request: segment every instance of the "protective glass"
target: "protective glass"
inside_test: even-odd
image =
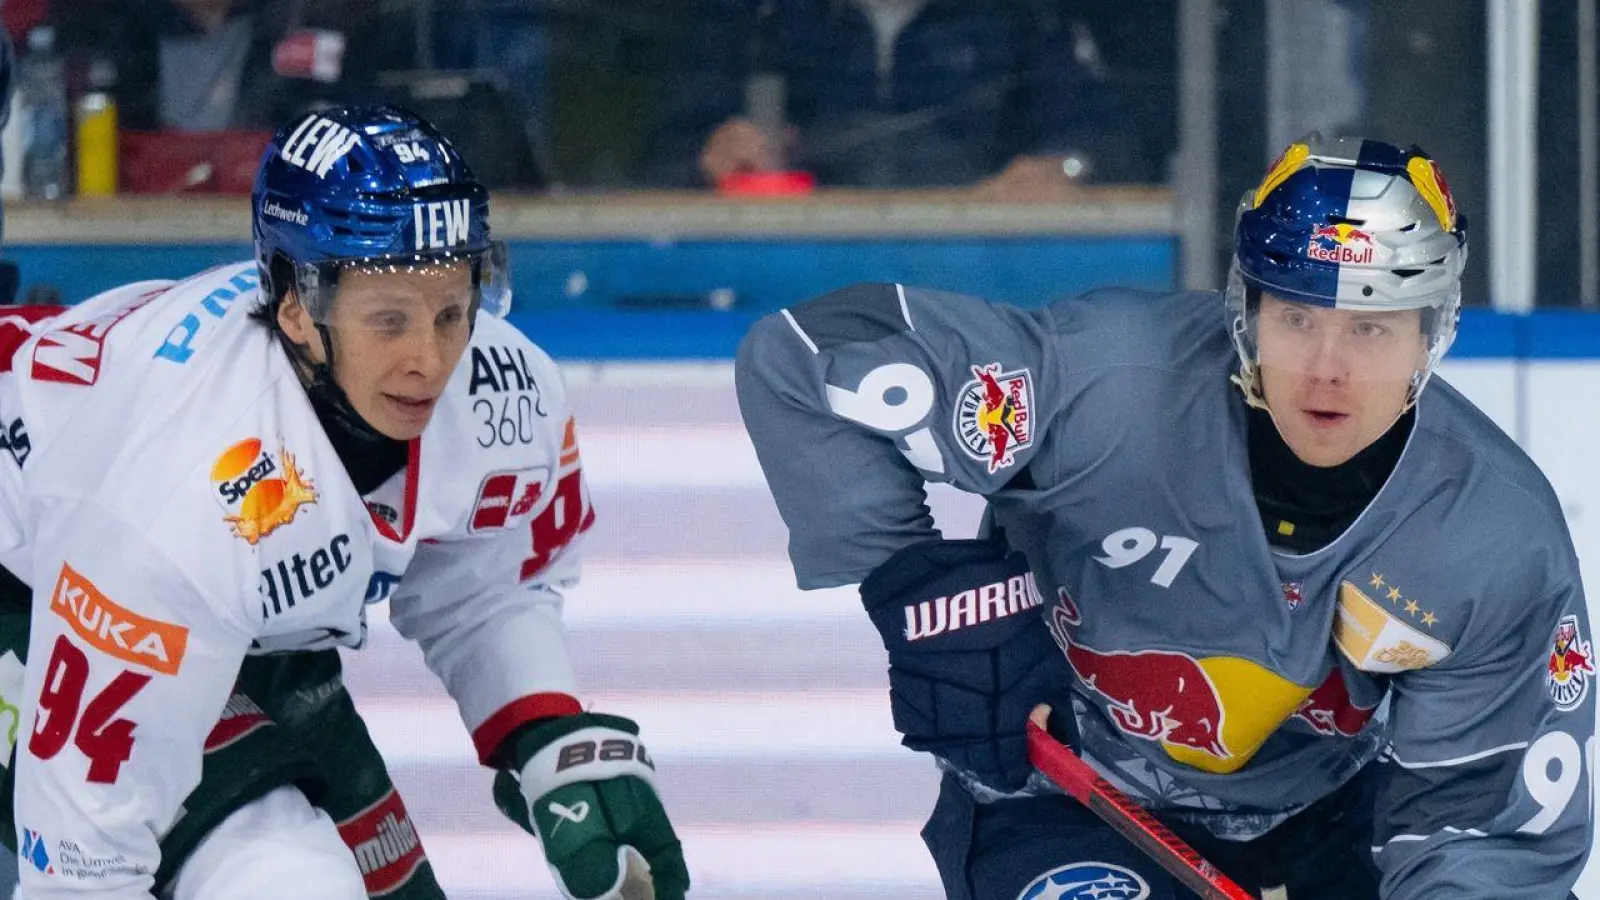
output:
[[[1248,367],[1269,367],[1294,374],[1341,382],[1409,384],[1413,400],[1453,338],[1456,316],[1455,304],[1393,309],[1347,309],[1293,302],[1263,292],[1248,290],[1237,270],[1231,275],[1227,298],[1235,343]]]
[[[511,287],[505,243],[496,241],[482,251],[471,253],[441,253],[413,257],[334,261],[299,265],[296,270],[297,297],[315,322],[328,327],[365,328],[394,331],[431,323],[440,312],[459,305],[468,322],[478,308],[502,319],[510,309]]]

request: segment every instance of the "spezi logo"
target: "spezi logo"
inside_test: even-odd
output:
[[[220,504],[227,513],[224,518],[236,535],[252,545],[294,519],[300,507],[316,502],[315,486],[297,466],[294,455],[282,449],[275,455],[266,450],[259,439],[251,438],[235,444],[222,453],[214,463],[210,476]]]

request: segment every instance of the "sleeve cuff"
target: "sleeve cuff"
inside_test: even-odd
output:
[[[503,741],[520,727],[535,720],[576,714],[583,711],[578,699],[564,693],[552,692],[527,695],[507,704],[487,718],[473,733],[472,737],[481,764],[491,766]]]

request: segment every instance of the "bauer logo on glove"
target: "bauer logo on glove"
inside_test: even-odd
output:
[[[654,787],[655,766],[637,735],[638,726],[628,718],[594,713],[581,713],[538,722],[513,737],[512,768],[500,771],[495,783],[495,799],[504,814],[540,839],[549,867],[564,897],[574,900],[682,900],[690,883],[681,847]]]
[[[559,773],[571,768],[596,762],[623,763],[635,760],[653,771],[655,767],[642,744],[628,738],[613,738],[599,741],[589,740],[574,741],[563,745],[557,755],[555,771]]]

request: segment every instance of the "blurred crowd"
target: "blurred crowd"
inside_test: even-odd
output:
[[[81,119],[86,96],[95,111],[114,106],[120,191],[237,190],[226,155],[250,156],[272,125],[310,106],[372,99],[409,105],[456,135],[487,181],[500,188],[710,188],[749,185],[897,188],[966,186],[994,198],[1047,197],[1085,183],[1163,183],[1176,141],[1176,79],[1172,1],[1153,3],[1135,19],[1109,0],[324,0],[5,0],[0,12],[23,60],[20,105],[50,106],[50,89],[29,91],[29,57],[59,66],[68,109]],[[23,116],[20,140],[27,142],[48,118]],[[81,123],[65,137],[84,140]]]
[[[485,182],[495,189],[566,193],[658,189],[776,193],[842,188],[960,190],[977,199],[1049,201],[1091,184],[1175,184],[1180,95],[1179,0],[530,0],[0,0],[0,15],[19,55],[14,113],[0,137],[0,196],[244,191],[273,125],[308,107],[372,100],[410,107],[452,133]],[[1473,220],[1487,223],[1487,25],[1484,0],[1208,0],[1216,22],[1217,185],[1225,198],[1250,188],[1272,149],[1311,129],[1419,144],[1446,164]],[[1576,277],[1578,121],[1576,6],[1544,3],[1539,9],[1540,294],[1570,298]],[[1468,265],[1468,286],[1482,286],[1484,256],[1476,253]],[[1218,234],[1229,229],[1229,203],[1217,212]]]

